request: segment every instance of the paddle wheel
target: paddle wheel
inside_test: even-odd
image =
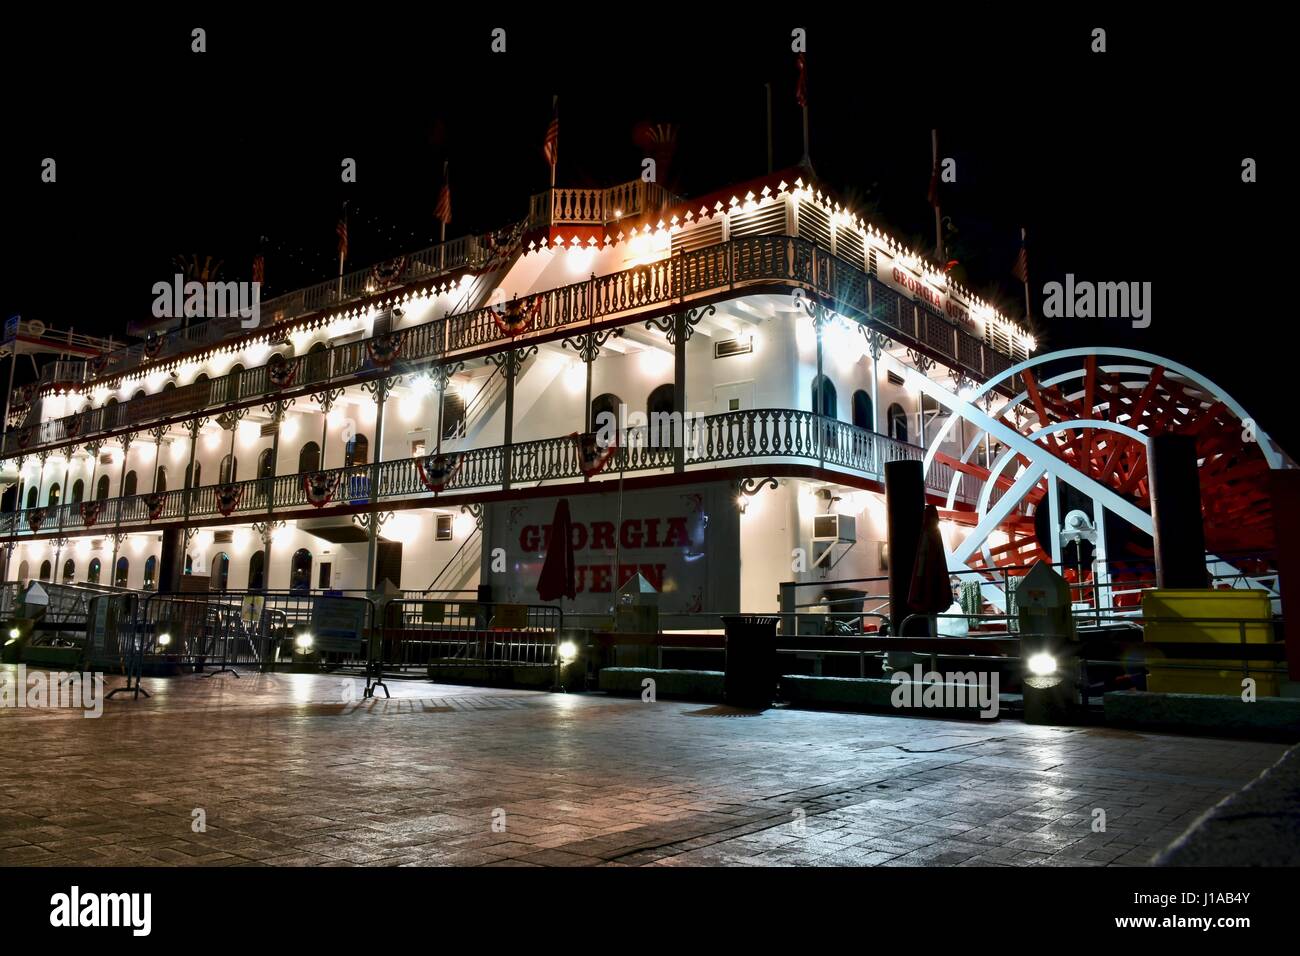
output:
[[[1241,563],[1273,548],[1267,477],[1269,469],[1294,466],[1233,399],[1204,377],[1176,363],[1137,351],[1077,349],[1035,356],[960,398],[928,380],[920,385],[952,412],[926,459],[926,467],[946,466],[953,471],[944,517],[971,528],[968,538],[955,552],[960,564],[975,570],[1006,569],[1045,560],[1064,565],[1067,576],[1086,581],[1094,566],[1110,569],[1111,578],[1150,576],[1151,530],[1146,441],[1167,431],[1196,437],[1206,543],[1212,566],[1222,557]],[[974,510],[957,508],[957,492],[964,475],[974,479],[981,489]],[[961,421],[963,447],[959,457],[937,451]],[[1009,399],[996,387],[1011,383],[1018,391]]]

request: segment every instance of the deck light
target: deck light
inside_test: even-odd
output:
[[[302,652],[309,652],[313,645],[313,637],[309,634],[301,634],[295,640],[295,646]]]
[[[20,632],[18,628],[15,627],[10,629],[9,634],[10,641],[8,643],[18,640],[20,636]]]
[[[562,662],[567,663],[571,662],[577,657],[578,651],[577,645],[572,640],[566,640],[559,645],[558,650],[559,655]]]
[[[158,636],[158,642],[159,646],[166,647],[171,643],[171,635],[168,633],[163,633]]]
[[[1028,658],[1027,665],[1032,675],[1040,677],[1047,677],[1055,673],[1057,669],[1057,662],[1054,656],[1046,652],[1038,652]]]

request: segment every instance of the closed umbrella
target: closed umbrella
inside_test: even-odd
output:
[[[940,530],[938,511],[934,505],[926,505],[908,596],[908,610],[915,614],[934,615],[947,611],[954,601],[945,548]]]
[[[572,525],[568,500],[563,498],[558,501],[551,524],[546,555],[537,586],[539,598],[545,602],[555,601],[564,595],[571,599],[576,597],[575,561],[571,531]]]

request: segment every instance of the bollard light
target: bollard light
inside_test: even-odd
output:
[[[558,653],[563,663],[570,663],[578,656],[578,649],[576,643],[570,640],[566,640],[558,646]]]
[[[1038,677],[1047,677],[1056,673],[1058,665],[1056,659],[1052,654],[1045,652],[1039,652],[1031,655],[1027,661],[1027,666],[1031,674]]]

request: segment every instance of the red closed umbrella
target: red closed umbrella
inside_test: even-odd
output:
[[[575,560],[571,532],[572,524],[568,499],[559,499],[551,524],[546,555],[537,586],[539,598],[544,602],[556,601],[564,595],[573,600],[576,596]]]

